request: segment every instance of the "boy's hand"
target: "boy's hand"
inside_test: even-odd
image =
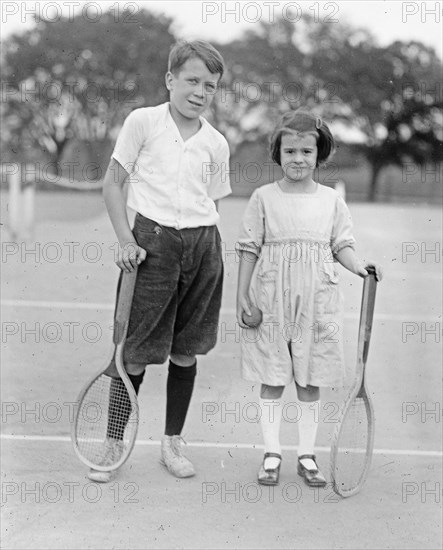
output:
[[[118,257],[116,263],[120,269],[126,272],[132,272],[139,264],[145,260],[147,255],[146,250],[138,246],[138,245],[135,241],[131,241],[119,246],[118,249]]]
[[[249,302],[248,297],[244,296],[242,296],[237,298],[237,310],[236,314],[237,318],[237,321],[242,328],[249,328],[244,322],[242,316],[245,311],[247,315],[251,315],[250,303]]]
[[[368,276],[368,272],[365,268],[371,267],[376,270],[375,271],[375,276],[377,281],[379,282],[382,280],[383,276],[383,271],[381,265],[376,263],[377,262],[370,261],[366,261],[364,262],[359,264],[357,270],[357,274],[362,277],[364,277]]]

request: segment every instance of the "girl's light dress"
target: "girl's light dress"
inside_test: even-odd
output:
[[[334,254],[345,247],[354,245],[350,212],[342,198],[334,189],[318,184],[315,192],[311,194],[287,193],[282,191],[277,183],[271,183],[254,190],[243,217],[237,248],[255,253],[258,257],[252,276],[249,293],[250,300],[263,311],[263,320],[258,329],[244,329],[241,340],[242,354],[242,376],[247,380],[274,386],[287,385],[295,381],[301,386],[337,387],[345,384],[345,373],[343,351],[343,301],[338,286],[338,275],[334,267]]]

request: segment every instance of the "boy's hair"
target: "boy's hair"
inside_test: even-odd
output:
[[[224,71],[224,61],[221,55],[212,45],[207,42],[198,40],[190,42],[180,40],[173,45],[170,52],[168,62],[168,71],[172,73],[176,74],[189,58],[200,58],[205,64],[208,70],[213,74],[220,74],[220,79],[222,78]]]
[[[335,141],[329,128],[322,118],[302,109],[299,109],[285,114],[271,137],[270,144],[271,155],[274,162],[281,165],[280,156],[280,152],[282,135],[290,131],[294,131],[298,133],[308,133],[316,135],[317,147],[317,153],[316,168],[322,162],[328,159],[335,150]]]

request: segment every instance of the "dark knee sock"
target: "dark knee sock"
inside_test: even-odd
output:
[[[107,436],[113,438],[123,440],[124,432],[132,410],[131,403],[125,386],[120,378],[113,378],[111,382],[110,391],[110,397],[108,411]],[[137,395],[145,373],[143,371],[141,374],[137,375],[128,374],[135,391]]]
[[[183,428],[190,402],[193,390],[196,373],[197,372],[196,363],[192,366],[186,367],[179,366],[170,361],[169,366],[167,384],[166,426],[165,429],[165,435],[171,436],[174,435],[180,435]]]
[[[139,390],[140,386],[142,383],[145,373],[145,371],[144,371],[140,374],[136,375],[128,374],[129,377],[136,393],[138,395]]]

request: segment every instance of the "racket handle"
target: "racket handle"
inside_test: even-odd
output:
[[[367,268],[368,275],[364,280],[359,331],[359,337],[358,360],[361,360],[365,364],[367,359],[372,329],[377,282],[375,269],[371,267]]]
[[[126,336],[126,335],[132,303],[138,268],[136,267],[132,272],[123,272],[121,278],[114,323],[114,331],[113,340],[116,345],[122,342]]]

